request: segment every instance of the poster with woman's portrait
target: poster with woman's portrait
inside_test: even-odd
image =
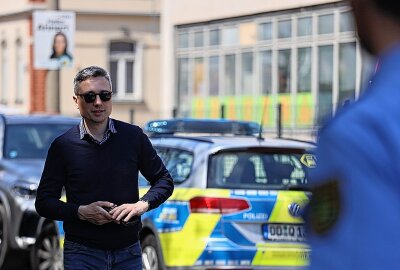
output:
[[[73,57],[74,45],[75,23],[75,12],[45,11],[35,11],[33,15],[34,27],[34,67],[37,68],[49,69],[53,70],[72,67],[74,59]]]

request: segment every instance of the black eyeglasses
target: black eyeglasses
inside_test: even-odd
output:
[[[112,92],[110,91],[101,91],[100,93],[88,92],[90,93],[80,94],[76,94],[76,96],[78,96],[83,97],[86,103],[91,103],[95,101],[96,100],[96,96],[98,95],[102,101],[108,101],[110,100],[112,96]]]

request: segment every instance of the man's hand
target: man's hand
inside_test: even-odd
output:
[[[144,201],[138,201],[138,202],[131,204],[123,204],[117,207],[116,207],[109,212],[112,216],[112,217],[115,221],[119,222],[122,220],[127,223],[132,217],[136,216],[140,216],[144,213],[149,209],[149,203]]]
[[[111,208],[115,206],[113,203],[104,201],[98,201],[87,205],[83,205],[79,206],[78,211],[78,216],[81,220],[85,220],[97,225],[102,225],[114,221],[111,214],[102,207]]]

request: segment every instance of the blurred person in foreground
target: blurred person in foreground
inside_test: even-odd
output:
[[[307,221],[311,253],[310,269],[328,270],[333,269],[348,270],[397,269],[399,261],[400,239],[400,65],[400,10],[398,1],[390,0],[349,0],[353,10],[360,42],[364,48],[379,59],[379,68],[373,76],[371,83],[359,100],[350,104],[333,118],[324,128],[320,135],[316,154],[318,167],[310,174],[310,180],[313,190]]]
[[[171,196],[173,189],[173,180],[152,146],[148,138],[139,127],[110,118],[112,107],[112,83],[107,71],[100,67],[90,66],[78,72],[74,80],[74,94],[73,99],[82,117],[80,124],[54,140],[49,150],[41,180],[37,191],[36,206],[37,212],[42,216],[50,219],[63,221],[65,234],[64,249],[64,270],[135,269],[142,270],[141,250],[139,240],[139,233],[141,229],[140,215],[157,207]],[[138,180],[139,170],[151,185],[147,193],[139,199]],[[59,200],[65,187],[66,202]]]

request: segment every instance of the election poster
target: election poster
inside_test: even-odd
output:
[[[74,54],[73,56],[75,41],[74,43],[75,29],[75,13],[67,11],[34,11],[33,16],[34,53],[34,67],[38,69],[46,69],[55,70],[65,68],[72,67],[74,59]]]

